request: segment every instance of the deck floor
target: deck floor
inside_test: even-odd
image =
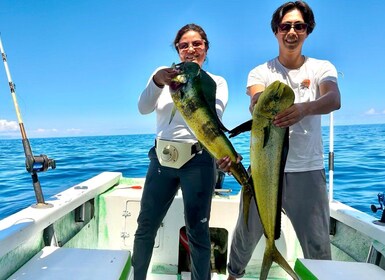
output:
[[[176,275],[171,275],[153,274],[149,274],[147,278],[149,280],[173,280],[178,279],[178,276]],[[226,280],[228,276],[224,275],[219,275],[215,273],[214,272],[211,279],[214,280]],[[181,280],[189,280],[191,279],[190,274],[190,272],[182,272],[181,275]],[[241,278],[246,280],[250,279],[250,280],[254,278]]]

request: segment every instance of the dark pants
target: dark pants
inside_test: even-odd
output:
[[[146,279],[147,271],[150,263],[157,231],[171,204],[180,186],[181,188],[183,197],[185,221],[191,254],[191,279],[200,280],[210,279],[210,245],[209,224],[211,201],[214,189],[215,181],[215,176],[214,160],[205,150],[200,154],[198,154],[183,166],[179,169],[160,166],[153,147],[149,152],[150,163],[146,177],[141,204],[141,208],[138,220],[138,228],[135,235],[133,254],[134,280],[141,280]],[[174,234],[178,235],[179,231]]]
[[[284,178],[282,202],[282,206],[291,222],[298,238],[305,258],[310,259],[318,259],[331,260],[331,251],[329,235],[329,229],[330,213],[326,187],[325,170],[316,170],[314,171],[285,173]],[[245,269],[263,233],[263,229],[254,199],[250,202],[248,228],[243,218],[243,201],[241,196],[240,210],[236,226],[232,240],[228,268],[229,275],[238,278],[244,277]]]

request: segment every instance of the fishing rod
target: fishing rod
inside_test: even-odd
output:
[[[3,46],[2,41],[0,35],[0,48],[9,85],[18,121],[20,129],[25,156],[26,169],[31,175],[35,194],[37,203],[32,207],[39,208],[43,208],[52,207],[52,205],[48,203],[45,203],[44,198],[41,187],[38,177],[37,173],[47,171],[50,167],[55,170],[56,166],[55,160],[49,159],[46,155],[34,156],[27,136],[21,116],[20,110],[17,101],[16,96],[15,85],[12,80],[8,65],[6,55]]]
[[[331,112],[329,118],[329,123],[330,121],[329,128],[329,154],[328,158],[329,176],[329,202],[333,202],[334,184],[334,116],[333,112]]]
[[[334,152],[334,114],[332,111],[329,115],[329,147],[328,162],[329,170],[328,168],[329,174],[329,202],[332,202],[334,198],[333,199],[334,189],[334,161],[335,157]],[[344,73],[340,71],[339,70],[337,74],[343,78],[344,78]]]

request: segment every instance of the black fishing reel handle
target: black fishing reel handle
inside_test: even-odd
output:
[[[376,213],[379,210],[383,210],[383,207],[385,198],[385,194],[383,193],[378,193],[378,202],[380,205],[380,207],[376,207],[376,206],[372,204],[371,207],[372,212]]]

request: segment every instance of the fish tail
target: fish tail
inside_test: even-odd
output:
[[[260,280],[266,280],[273,261],[274,255],[274,249],[276,250],[274,243],[269,245],[269,241],[267,239],[266,242],[266,246],[263,259],[262,266],[260,274]]]
[[[232,162],[231,166],[230,167],[230,171],[238,183],[242,186],[247,186],[248,183],[249,185],[249,176],[245,168],[242,163],[240,163]]]
[[[267,243],[265,251],[260,275],[260,279],[262,280],[266,280],[273,261],[277,263],[280,266],[295,280],[300,280],[300,279],[287,262],[283,257],[276,247],[274,243],[270,243],[269,240],[266,240]]]
[[[300,279],[297,274],[296,274],[288,263],[278,250],[274,244],[273,245],[273,252],[272,257],[274,262],[275,262],[280,266],[295,280],[300,280]]]
[[[244,187],[242,187],[242,191],[243,207],[243,217],[245,224],[246,222],[247,230],[249,230],[248,222],[249,220],[249,212],[251,200],[253,197],[253,196],[249,189]]]
[[[253,199],[255,199],[255,195],[253,186],[253,182],[248,172],[241,163],[235,163],[237,164],[233,164],[230,170],[233,174],[233,175],[236,180],[242,187],[243,211],[243,217],[248,229],[249,213],[250,206],[252,198]]]

